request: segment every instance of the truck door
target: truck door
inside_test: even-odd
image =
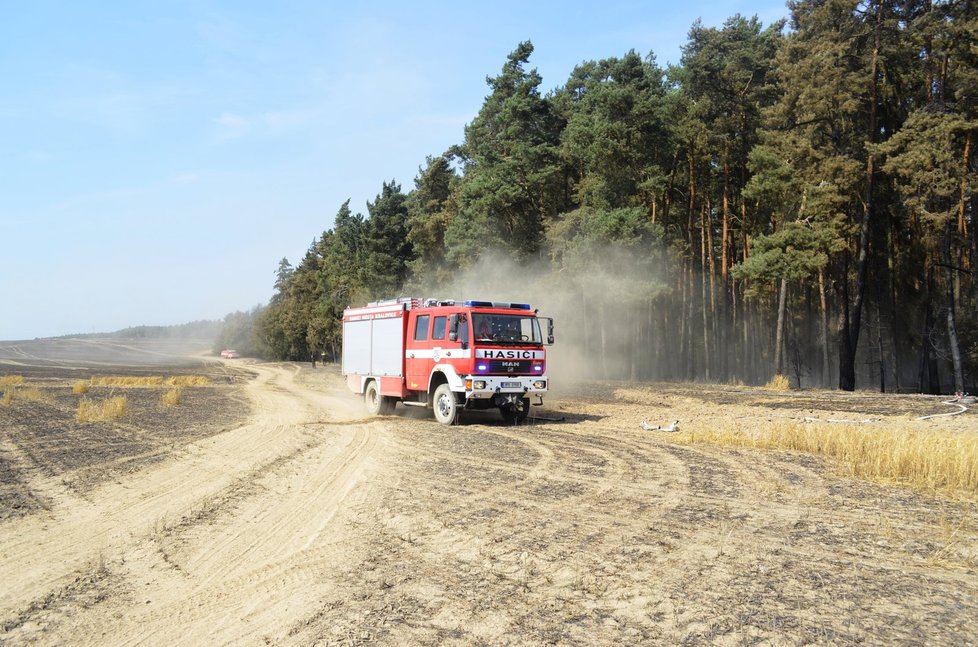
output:
[[[410,316],[407,333],[405,369],[408,390],[417,391],[426,391],[428,387],[428,378],[433,364],[431,346],[429,335],[431,320],[430,314],[419,314],[413,311]]]
[[[437,364],[443,364],[459,357],[458,349],[462,346],[459,342],[448,340],[448,314],[431,314],[430,332],[425,355],[425,360],[423,372],[424,384],[428,385],[428,379]]]
[[[448,341],[447,326],[448,328],[448,316],[444,314],[439,314],[434,316],[432,320],[431,341],[431,360],[428,366],[429,373],[433,370],[435,365],[443,362],[447,360],[446,354],[452,346],[458,346]]]
[[[471,372],[471,360],[466,358],[469,339],[469,324],[463,313],[455,313],[447,312],[433,317],[431,338],[432,352],[432,362],[430,369],[437,365],[450,365],[457,375],[467,374]],[[453,318],[456,322],[453,328],[452,324]]]

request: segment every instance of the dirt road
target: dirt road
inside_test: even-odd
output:
[[[242,387],[253,412],[247,423],[174,445],[166,456],[84,490],[72,486],[72,476],[30,466],[30,454],[8,433],[0,448],[44,506],[0,522],[0,643],[5,644],[720,644],[969,644],[978,634],[978,535],[974,506],[845,478],[820,460],[806,455],[678,445],[637,425],[646,416],[760,424],[784,411],[753,401],[725,405],[685,392],[598,390],[549,402],[547,416],[563,419],[510,428],[494,415],[470,416],[462,426],[447,428],[413,410],[367,420],[361,403],[348,394],[334,369],[254,364],[255,378]]]

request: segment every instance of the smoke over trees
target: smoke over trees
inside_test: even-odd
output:
[[[343,204],[334,222],[297,265],[279,264],[274,298],[256,319],[256,333],[274,357],[300,359],[317,352],[338,356],[342,307],[402,294],[521,299],[540,293],[535,303],[559,319],[561,345],[586,358],[590,377],[762,382],[781,372],[802,385],[942,392],[975,388],[978,359],[978,245],[975,136],[978,131],[978,60],[974,49],[978,4],[962,0],[912,2],[790,1],[790,21],[764,27],[756,20],[734,15],[720,29],[693,24],[679,65],[665,69],[636,53],[579,64],[563,86],[543,95],[540,75],[528,65],[534,47],[521,42],[488,83],[489,95],[458,146],[425,161],[407,194],[394,181],[384,183],[366,218]],[[479,295],[458,294],[462,274],[477,270]],[[502,276],[486,259],[502,259],[523,268],[522,276]]]

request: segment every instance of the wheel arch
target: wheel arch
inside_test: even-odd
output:
[[[435,390],[441,385],[447,383],[453,392],[465,392],[464,382],[454,369],[449,363],[442,365],[436,365],[430,376],[427,394],[427,400],[428,406],[432,406]]]

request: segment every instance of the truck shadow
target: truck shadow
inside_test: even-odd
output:
[[[496,410],[476,411],[467,410],[462,412],[460,419],[460,424],[482,424],[490,426],[530,426],[548,424],[576,424],[589,421],[601,421],[605,416],[564,411],[552,411],[544,409],[537,411],[535,409],[530,411],[529,415],[524,422],[516,424],[507,423]]]
[[[607,416],[561,411],[557,412],[544,410],[538,413],[532,411],[527,419],[526,424],[562,423],[569,424],[573,424],[591,421],[600,421]]]
[[[507,423],[496,409],[482,410],[463,410],[460,415],[458,424],[464,426],[469,424],[493,426],[529,426],[547,424],[576,424],[584,422],[602,420],[605,416],[564,411],[552,411],[544,408],[538,411],[533,408],[524,423],[515,424]],[[415,420],[428,420],[435,422],[433,414],[430,409],[414,407],[397,406],[391,417]]]

